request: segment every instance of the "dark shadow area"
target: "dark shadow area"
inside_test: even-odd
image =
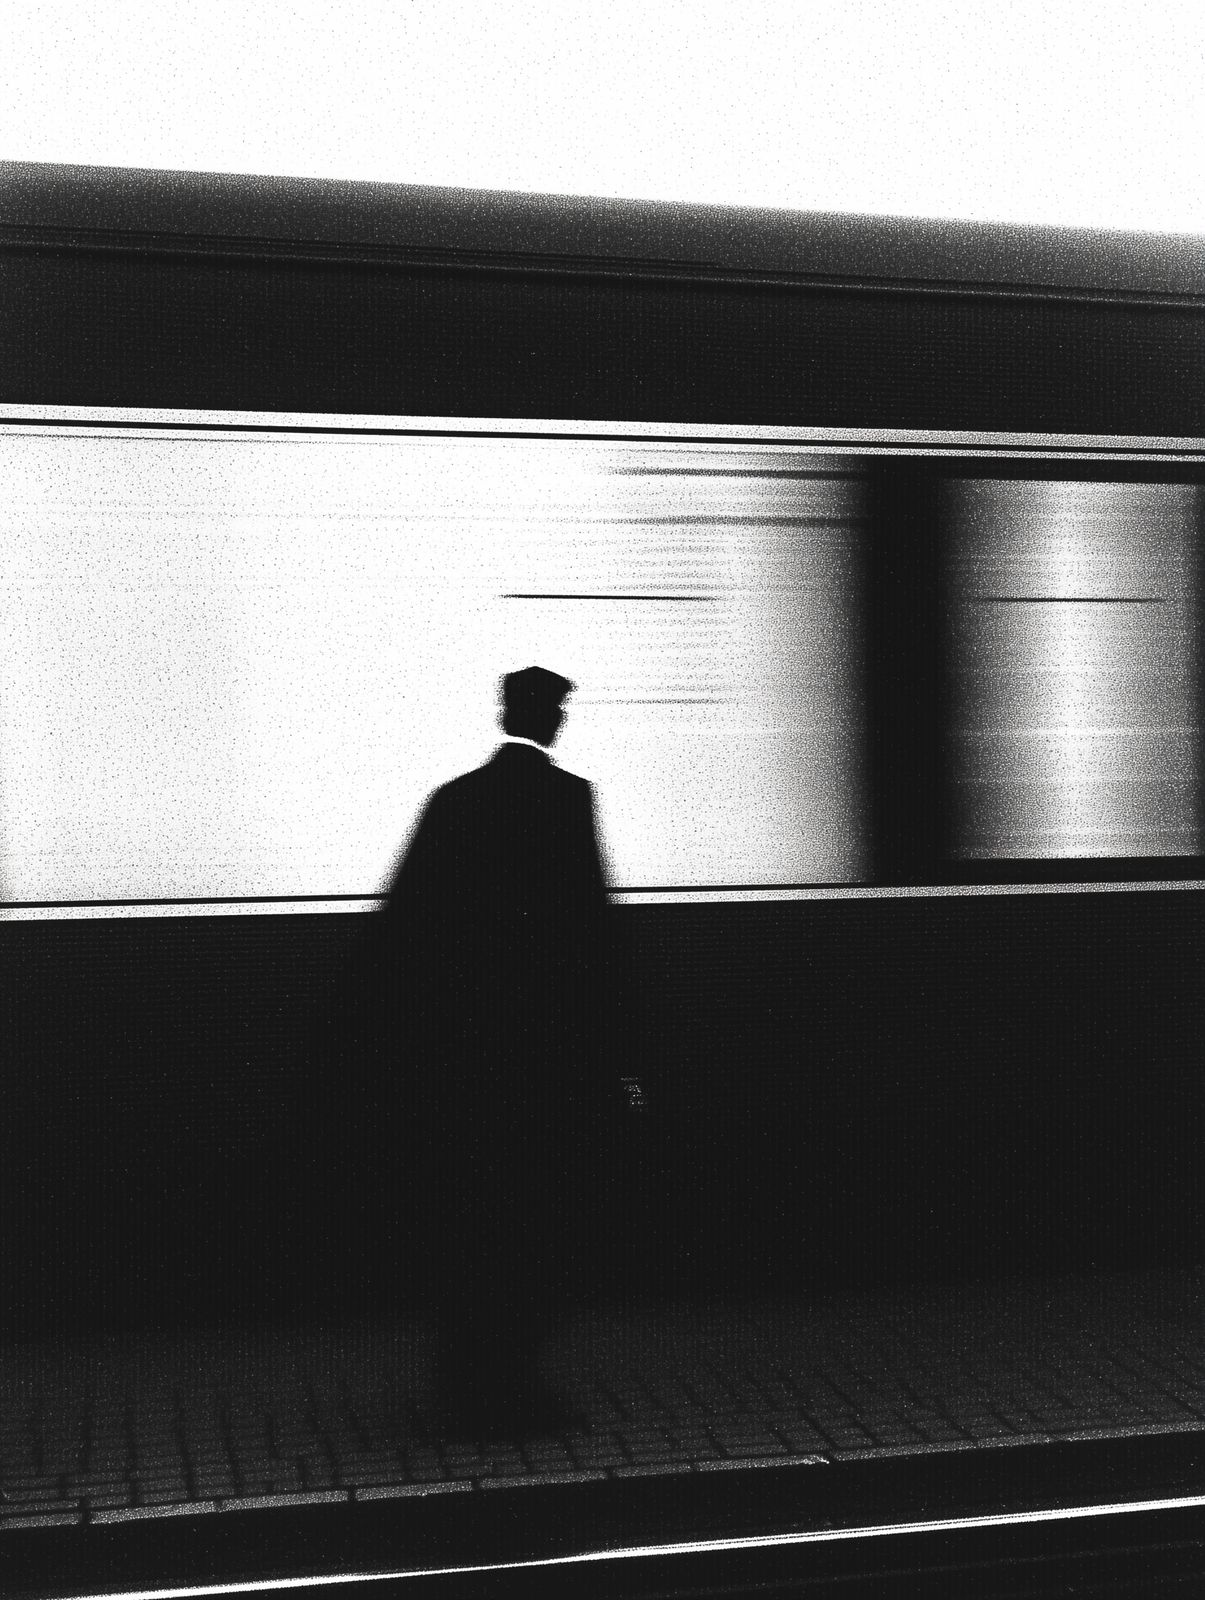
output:
[[[1205,1024],[1199,969],[1203,910],[1195,893],[1157,890],[732,906],[614,907],[636,980],[619,1073],[646,1083],[646,1117],[629,1120],[603,1183],[588,1280],[705,1293],[804,1283],[861,1285],[989,1276],[1015,1268],[1084,1270],[1194,1262],[1201,1248],[1199,1043]],[[421,1295],[424,1197],[406,1198],[401,1077],[354,994],[381,969],[374,917],[313,916],[9,925],[3,929],[5,1006],[12,1021],[2,1169],[9,1329],[251,1315],[338,1318],[351,1308]]]
[[[1199,435],[1204,324],[1194,303],[951,292],[949,286],[902,295],[872,281],[746,283],[705,275],[676,282],[636,267],[611,277],[581,262],[556,270],[506,261],[301,261],[268,244],[255,256],[160,255],[138,238],[110,240],[101,256],[88,239],[38,238],[34,230],[8,250],[5,268],[14,314],[0,330],[6,391],[23,402],[420,416],[519,417],[790,426],[1044,430],[1064,433]],[[172,339],[148,337],[147,330],[166,326]]]
[[[941,538],[936,481],[928,461],[876,461],[867,476],[871,543],[866,573],[867,725],[873,852],[871,875],[874,882],[911,885],[942,883],[950,875],[946,849],[951,809],[948,755],[950,682]]]

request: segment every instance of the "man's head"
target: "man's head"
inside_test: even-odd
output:
[[[504,675],[502,682],[502,712],[500,720],[505,734],[526,738],[546,746],[552,745],[564,719],[561,703],[574,687],[573,683],[555,673],[534,666]]]

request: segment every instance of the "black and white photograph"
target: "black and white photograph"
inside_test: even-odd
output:
[[[567,0],[50,3],[8,19],[0,91],[0,1597],[21,1600],[170,1600],[223,1595],[523,1597],[1174,1597],[1205,1591],[1205,127],[1205,36],[1195,7],[742,0]]]

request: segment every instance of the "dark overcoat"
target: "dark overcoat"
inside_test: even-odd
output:
[[[598,1210],[620,1112],[619,1084],[608,1046],[614,1032],[607,898],[590,783],[561,769],[535,747],[507,742],[483,765],[433,792],[417,823],[379,919],[382,1060],[398,1074],[398,1152],[423,1198],[427,1237],[461,1254],[487,1240],[493,1256],[513,1251],[512,1269],[539,1273],[541,1255],[564,1257],[567,1232],[576,1253]]]

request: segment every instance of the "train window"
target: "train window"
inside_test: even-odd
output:
[[[946,484],[943,518],[952,693],[950,741],[954,811],[950,854],[966,859],[1188,856],[1200,851],[1196,786],[1201,748],[1196,688],[1198,488],[1190,484],[960,479]]]
[[[858,613],[864,502],[861,476],[838,458],[773,446],[272,431],[14,428],[0,438],[6,482],[3,651],[6,682],[0,789],[3,892],[7,902],[262,901],[346,902],[381,890],[416,810],[433,786],[485,759],[495,739],[499,676],[536,661],[578,683],[556,757],[595,782],[603,836],[617,889],[765,889],[861,879],[867,874]]]

